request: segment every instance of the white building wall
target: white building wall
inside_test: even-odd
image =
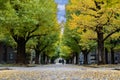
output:
[[[79,56],[79,64],[83,64],[84,58],[82,51]]]
[[[96,63],[96,59],[95,56],[96,58],[96,53],[94,52],[90,52],[88,55],[88,64],[92,64]],[[84,60],[84,56],[82,52],[81,52],[79,56],[79,64],[83,64]]]

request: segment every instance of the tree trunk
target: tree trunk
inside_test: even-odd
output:
[[[74,60],[73,55],[69,60],[70,65],[71,64],[75,64],[73,62]]]
[[[83,64],[88,64],[88,57],[89,51],[87,50],[82,50],[84,56],[84,60]]]
[[[27,60],[26,62],[26,52],[25,54],[26,50],[25,51],[26,47],[25,49],[26,44],[25,40],[22,38],[18,40],[17,43],[17,58],[16,63],[22,64],[26,64]]]
[[[79,54],[77,53],[75,53],[76,57],[76,64],[80,63],[79,62]]]
[[[55,59],[51,58],[51,64],[54,64],[54,60]]]
[[[69,59],[66,59],[66,64],[69,64]]]
[[[108,64],[108,51],[106,47],[105,49],[105,54],[106,64]]]
[[[7,60],[7,56],[8,58],[7,53],[7,47],[8,46],[4,45],[4,52],[3,59],[6,64]]]
[[[37,52],[36,50],[35,60],[35,64],[39,64],[39,55],[40,55],[38,50]]]
[[[84,54],[84,64],[88,64],[88,55],[86,54]]]
[[[37,44],[38,43],[36,46],[35,51],[36,51],[35,60],[35,64],[39,64],[39,58],[40,52],[39,48],[40,46],[40,42],[38,40]]]
[[[72,63],[73,65],[74,63],[74,54],[71,59]]]
[[[111,64],[115,64],[114,53],[114,49],[112,47],[111,49]]]
[[[42,53],[41,63],[44,64],[45,64],[45,53]]]
[[[25,45],[27,45],[23,42],[18,42],[17,45],[17,63],[21,63],[25,64],[26,62],[26,58],[25,49]]]
[[[49,57],[47,55],[47,64],[49,64]]]
[[[105,60],[104,47],[103,32],[102,33],[103,28],[101,27],[99,27],[97,33],[97,37],[98,41],[97,39],[98,49],[98,64],[105,64],[106,63]]]

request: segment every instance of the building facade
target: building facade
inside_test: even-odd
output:
[[[90,52],[88,55],[88,64],[95,64],[99,61],[97,61],[97,56],[96,52]],[[120,51],[116,52],[114,54],[114,63],[116,64],[120,64]],[[111,53],[107,53],[105,56],[108,58],[106,60],[108,64],[111,64],[112,62],[111,58],[112,60],[111,56],[112,58]],[[82,53],[80,53],[79,58],[79,64],[83,64],[84,60],[84,54]]]
[[[14,49],[10,46],[5,45],[4,43],[0,42],[0,63],[15,63],[16,59],[16,53]]]

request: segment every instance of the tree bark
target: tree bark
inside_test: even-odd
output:
[[[71,59],[72,64],[74,64],[74,55],[75,57],[74,53]]]
[[[36,50],[35,60],[35,64],[39,64],[39,54],[40,56],[39,51]]]
[[[46,57],[45,53],[42,53],[41,63],[44,64],[45,64],[45,55]]]
[[[76,64],[80,63],[79,62],[79,54],[77,53],[75,53],[76,57]]]
[[[115,64],[114,53],[114,49],[112,47],[111,49],[111,64]]]
[[[106,64],[108,64],[108,50],[109,49],[105,48],[105,54]]]
[[[69,59],[66,59],[66,64],[69,64]]]
[[[3,59],[6,64],[7,60],[7,54],[8,50],[7,52],[7,47],[8,46],[4,45],[4,55]]]
[[[84,56],[84,60],[83,64],[88,64],[88,57],[89,51],[87,50],[82,50]]]
[[[104,40],[102,39],[104,39],[102,30],[104,29],[102,27],[98,27],[97,33],[97,37],[98,41],[97,39],[98,49],[98,64],[105,64],[106,63],[105,59],[104,48]]]
[[[26,47],[25,49],[26,45],[25,39],[21,38],[19,38],[19,40],[17,42],[17,58],[16,63],[25,64],[26,64],[27,60],[26,62],[26,52],[25,54],[26,50],[25,51]]]

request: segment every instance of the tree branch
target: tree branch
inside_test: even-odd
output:
[[[29,32],[28,33],[26,36],[29,37],[30,35],[31,34],[36,31],[39,27],[39,24],[36,24],[36,27],[32,30]]]
[[[36,27],[31,31],[29,32],[31,33],[35,32],[39,27],[41,25],[37,24],[36,23]]]
[[[16,42],[18,41],[17,37],[18,36],[14,34],[14,30],[12,29],[10,29],[10,32],[13,38]]]
[[[36,34],[38,35],[33,35],[29,36],[26,38],[26,42],[30,39],[34,37],[40,36],[44,36],[48,34]]]
[[[47,48],[49,44],[45,45],[40,51],[41,52],[46,48]]]
[[[119,29],[117,29],[107,35],[103,40],[104,41],[110,36],[114,34],[115,33],[120,31],[120,27]]]
[[[79,41],[75,38],[73,36],[73,39],[77,44],[79,44]],[[79,48],[80,49],[82,48],[78,45]]]

